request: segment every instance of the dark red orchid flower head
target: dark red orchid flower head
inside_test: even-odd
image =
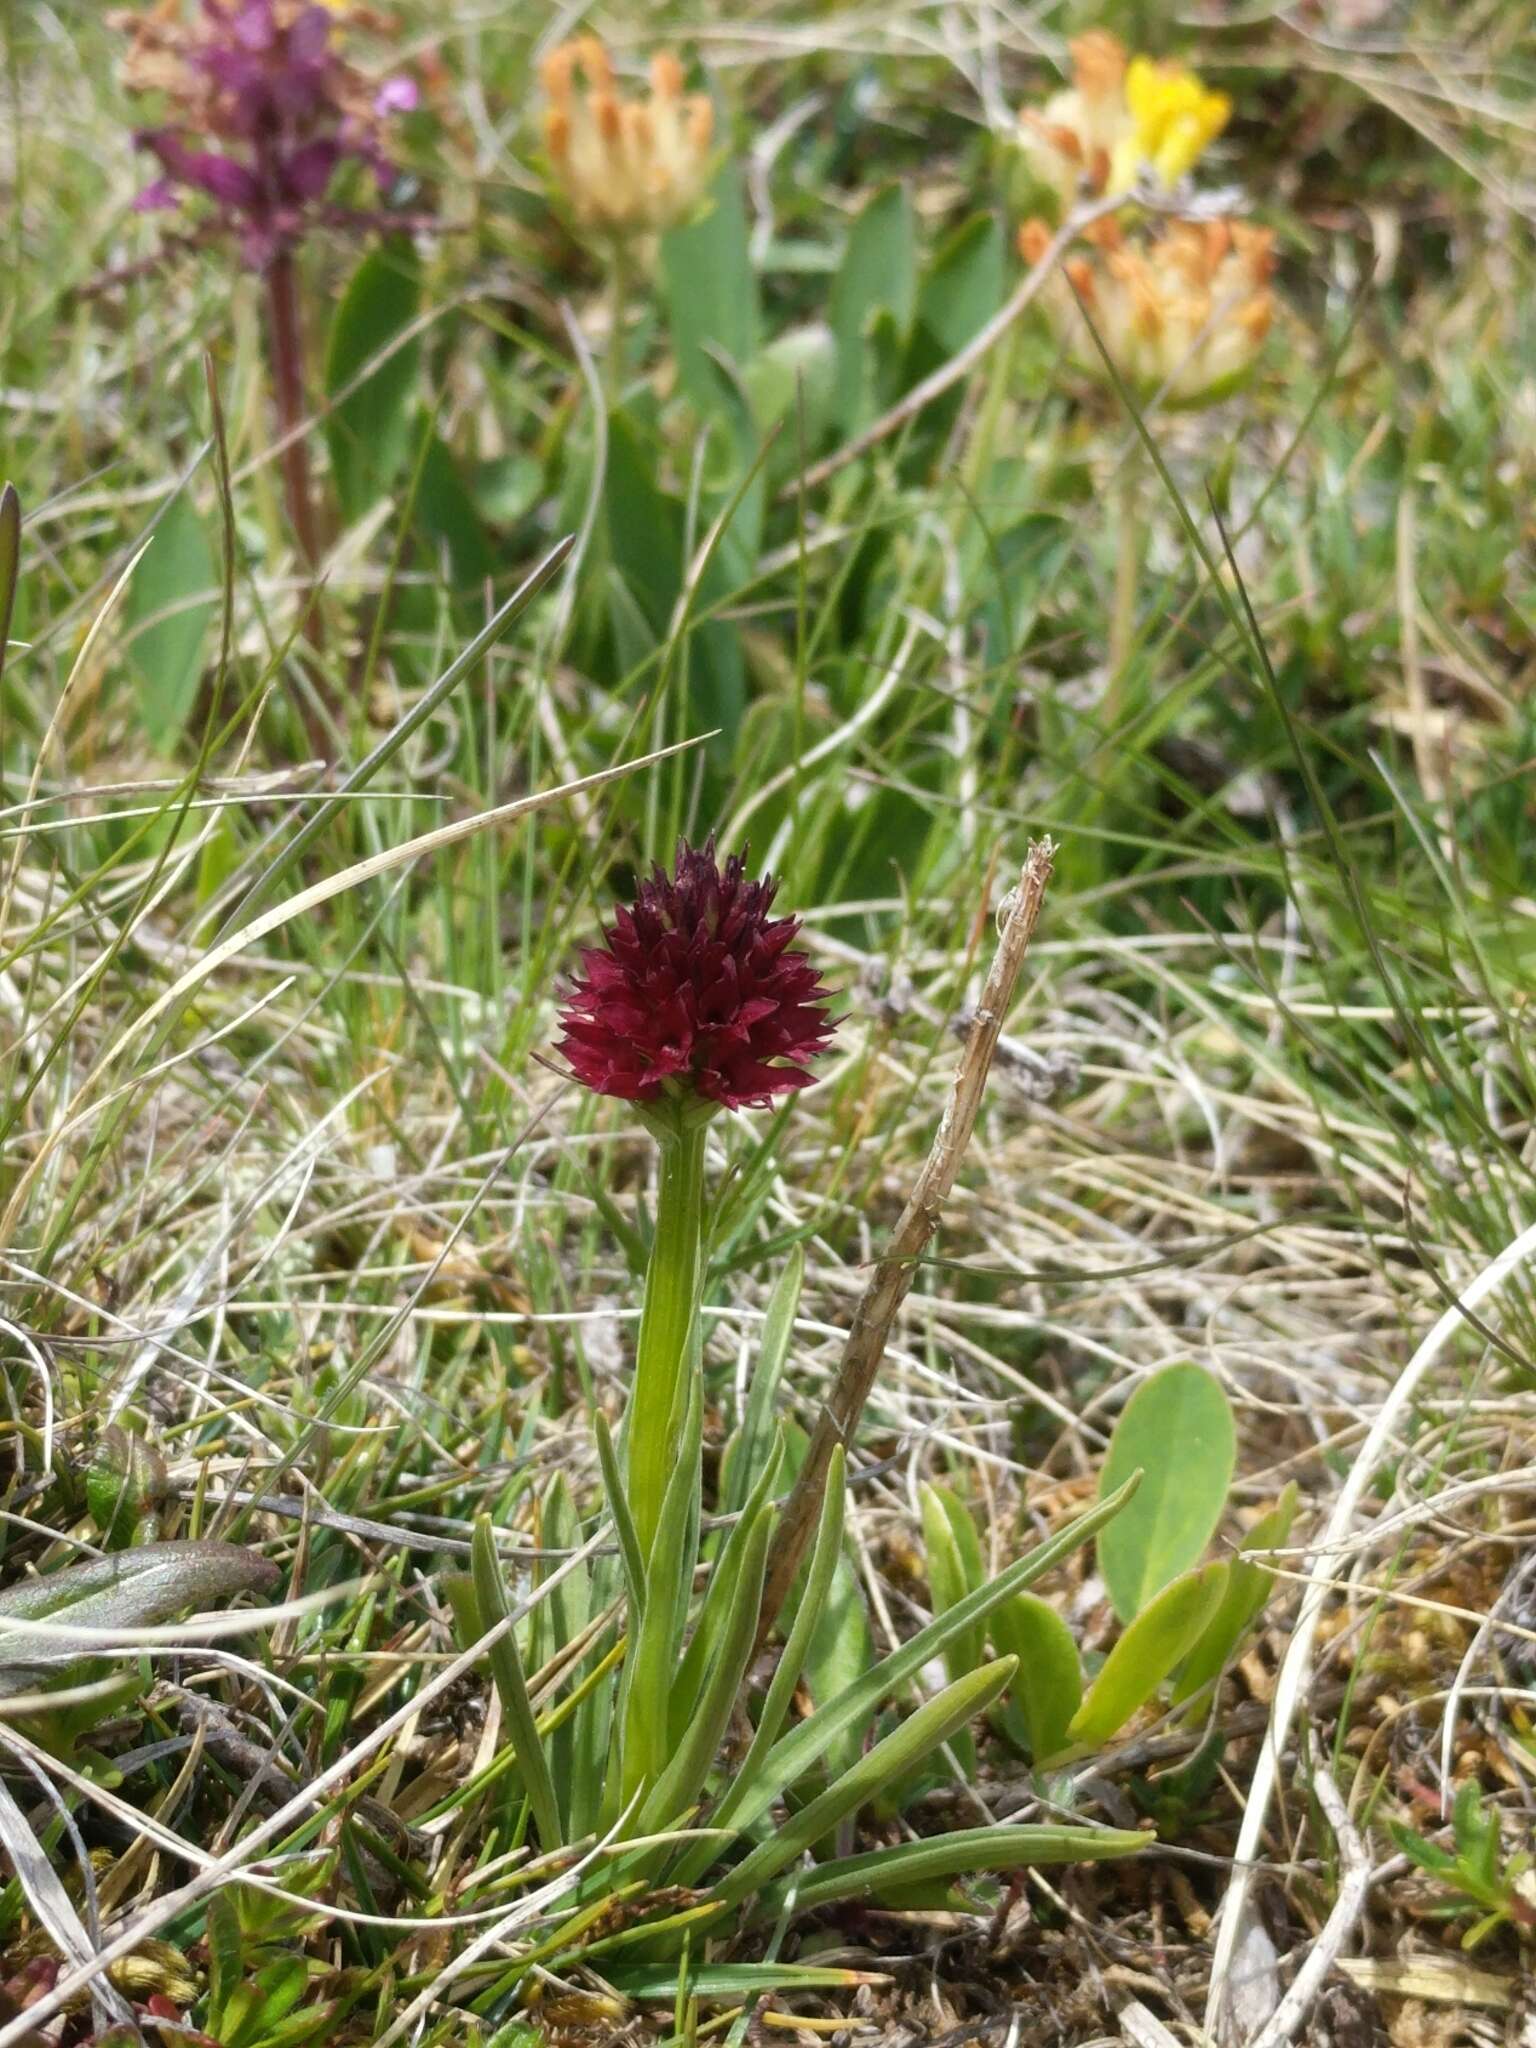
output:
[[[133,40],[123,73],[129,91],[160,95],[170,117],[166,124],[141,131],[135,140],[158,159],[162,174],[138,197],[140,209],[178,204],[184,191],[208,198],[240,233],[247,258],[259,268],[315,221],[336,170],[349,158],[367,164],[382,190],[394,176],[385,148],[387,118],[416,105],[416,86],[401,76],[374,87],[354,68],[340,49],[338,31],[356,18],[352,10],[311,0],[195,0],[155,0],[157,4],[111,17]]]
[[[581,974],[567,996],[559,1048],[579,1080],[594,1091],[649,1105],[761,1106],[812,1081],[806,1063],[824,1052],[835,1027],[825,1008],[829,994],[805,953],[792,945],[800,921],[768,915],[777,886],[771,876],[749,881],[741,854],[718,863],[712,838],[699,850],[680,841],[672,875],[656,866],[595,948],[583,950]]]

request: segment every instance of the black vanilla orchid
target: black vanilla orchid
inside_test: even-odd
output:
[[[801,926],[796,918],[769,916],[777,885],[771,877],[749,880],[740,854],[718,862],[712,837],[701,849],[680,841],[672,874],[657,866],[604,934],[602,945],[583,951],[581,975],[567,996],[560,1047],[579,1081],[597,1092],[660,1108],[761,1106],[812,1081],[806,1064],[824,1051],[835,1027],[825,1008],[829,996],[809,958],[792,943]]]

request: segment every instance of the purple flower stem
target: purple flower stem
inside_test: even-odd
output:
[[[303,338],[293,251],[283,246],[270,258],[264,273],[267,296],[268,341],[278,419],[284,489],[289,520],[304,567],[312,581],[305,597],[304,633],[316,652],[323,647],[323,630],[312,579],[321,559],[304,426],[307,416]]]

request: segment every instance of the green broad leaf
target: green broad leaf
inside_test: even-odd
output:
[[[1086,1826],[1046,1824],[973,1828],[827,1862],[778,1883],[759,1898],[752,1917],[774,1917],[793,1898],[794,1910],[812,1910],[845,1901],[883,1895],[890,1890],[988,1872],[1122,1858],[1142,1852],[1156,1839],[1148,1833]]]
[[[486,1652],[542,1847],[551,1851],[562,1842],[558,1805],[544,1749],[538,1733],[514,1631],[509,1629]],[[471,1541],[471,1579],[482,1628],[487,1630],[511,1614],[501,1562],[495,1546],[494,1527],[488,1514],[476,1518]]]
[[[497,572],[498,564],[471,494],[449,446],[435,431],[428,438],[417,485],[412,515],[415,532],[431,550],[436,562],[443,566],[454,589],[474,593]]]
[[[1099,1531],[1133,1497],[1137,1481],[1133,1478],[1121,1491],[1080,1516],[1046,1542],[961,1601],[954,1610],[937,1617],[779,1740],[736,1800],[731,1819],[738,1828],[747,1829],[767,1811],[786,1786],[797,1781],[849,1730],[866,1730],[879,1706],[913,1679],[932,1658],[941,1654],[953,1634],[989,1617],[996,1607],[1053,1569]]]
[[[208,1960],[208,2014],[206,2024],[219,2038],[223,2038],[223,2025],[232,1997],[244,1978],[244,1942],[238,1914],[232,1899],[227,1892],[214,1892],[209,1899],[204,1933]]]
[[[172,749],[184,731],[196,699],[207,632],[218,608],[218,574],[203,526],[185,490],[164,511],[124,596],[125,649],[138,680],[137,705],[140,726],[150,744],[161,752]]]
[[[767,345],[747,366],[743,381],[757,430],[762,434],[784,422],[784,435],[779,452],[781,470],[793,474],[802,445],[813,452],[824,441],[832,416],[837,368],[836,349],[831,329],[818,321],[790,328]]]
[[[353,274],[332,319],[325,351],[324,389],[332,403],[324,425],[337,497],[349,523],[357,519],[390,490],[409,460],[413,446],[412,403],[420,375],[421,339],[399,340],[421,311],[420,263],[410,241],[395,236],[367,253]],[[362,374],[376,360],[379,367]]]
[[[683,587],[685,526],[683,506],[656,483],[657,456],[629,416],[620,410],[611,416],[603,504],[610,565],[620,587],[610,592],[609,622],[626,671],[641,666],[671,634]],[[677,657],[685,663],[690,725],[697,729],[720,729],[724,737],[716,745],[722,759],[726,759],[746,703],[747,687],[739,634],[717,619],[691,625]],[[705,568],[692,601],[695,613],[730,596],[730,584],[719,554]]]
[[[84,1629],[129,1631],[164,1624],[188,1611],[221,1605],[243,1592],[269,1593],[281,1578],[277,1566],[239,1545],[211,1541],[181,1541],[147,1545],[95,1559],[15,1585],[0,1593],[0,1698],[68,1682],[76,1664],[106,1655],[103,1645],[26,1633],[6,1623],[45,1621],[53,1625],[70,1624]]]
[[[1124,1631],[1110,1652],[1067,1730],[1071,1742],[1093,1748],[1111,1739],[1152,1695],[1198,1640],[1221,1604],[1231,1570],[1227,1563],[1217,1561],[1191,1572],[1164,1588]]]
[[[1097,1544],[1098,1562],[1115,1611],[1122,1622],[1130,1622],[1164,1586],[1192,1567],[1206,1547],[1225,1507],[1235,1459],[1235,1432],[1230,1407],[1218,1380],[1195,1364],[1185,1363],[1163,1368],[1136,1389],[1118,1419],[1100,1477],[1100,1498],[1111,1494],[1138,1469],[1144,1479],[1134,1501],[1107,1529]]]
[[[695,222],[667,233],[661,241],[660,280],[672,338],[679,382],[701,411],[714,412],[720,409],[721,387],[715,357],[739,370],[756,354],[760,339],[759,287],[751,264],[748,223],[740,166],[729,158],[722,164],[713,184],[710,207]]]
[[[1275,1505],[1246,1533],[1237,1556],[1231,1560],[1229,1581],[1220,1606],[1179,1672],[1173,1695],[1174,1704],[1198,1698],[1224,1671],[1267,1602],[1276,1576],[1273,1569],[1256,1561],[1256,1556],[1287,1543],[1299,1498],[1296,1481],[1288,1484]]]
[[[1010,1693],[1023,1714],[1033,1763],[1039,1768],[1067,1746],[1067,1730],[1082,1701],[1083,1688],[1079,1651],[1069,1626],[1053,1607],[1034,1595],[1022,1592],[995,1608],[990,1621],[991,1641],[998,1655],[1014,1655],[1019,1667]]]
[[[1015,1672],[1012,1658],[993,1661],[949,1686],[918,1709],[835,1780],[827,1790],[794,1813],[729,1872],[715,1888],[714,1897],[727,1904],[740,1904],[881,1792],[883,1788],[910,1775],[923,1760],[947,1742],[1003,1693]]]
[[[805,1260],[803,1245],[795,1244],[786,1257],[768,1303],[741,1424],[727,1447],[722,1472],[722,1502],[727,1513],[741,1509],[772,1449],[774,1408],[793,1333],[793,1325],[803,1287]]]
[[[674,2002],[680,1990],[702,1999],[749,2000],[769,1991],[840,1989],[890,1982],[886,1973],[792,1963],[763,1962],[742,1964],[708,1964],[681,1973],[676,1967],[605,1968],[603,1978],[625,1997],[638,2003]]]
[[[917,294],[917,241],[913,207],[904,185],[892,184],[875,193],[855,220],[829,296],[829,317],[836,349],[835,419],[845,437],[872,418],[883,400],[871,338],[877,317],[884,313],[903,336],[913,320]]]
[[[914,383],[962,349],[1000,307],[1005,287],[1006,263],[1003,236],[994,216],[982,213],[961,224],[941,245],[919,287],[914,318],[914,331],[905,366],[907,383]]]

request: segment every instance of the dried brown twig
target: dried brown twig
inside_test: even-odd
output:
[[[940,1125],[885,1255],[879,1260],[858,1303],[833,1386],[821,1410],[802,1468],[788,1500],[763,1593],[759,1631],[764,1635],[783,1606],[818,1518],[834,1446],[851,1445],[898,1313],[957,1176],[978,1115],[986,1080],[1051,878],[1055,849],[1049,838],[1031,844],[1017,884],[1000,910],[1001,934]]]

